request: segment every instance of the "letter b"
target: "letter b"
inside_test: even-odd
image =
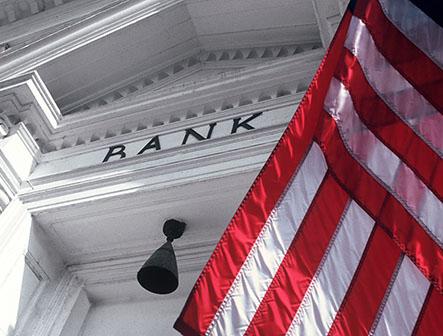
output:
[[[108,152],[102,162],[106,162],[113,156],[119,155],[120,156],[119,159],[125,158],[126,157],[126,153],[124,152],[125,148],[125,146],[123,145],[116,145],[109,147],[109,148]]]

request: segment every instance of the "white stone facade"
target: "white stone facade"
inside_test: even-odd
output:
[[[344,1],[340,0],[156,0],[0,0],[0,336],[104,336],[175,335],[172,325],[179,313],[190,290],[225,227],[288,123],[311,80],[344,10]],[[136,272],[150,254],[163,243],[162,226],[167,218],[179,218],[189,224],[183,237],[174,242],[180,273],[180,286],[176,292],[166,297],[145,292],[135,281]]]

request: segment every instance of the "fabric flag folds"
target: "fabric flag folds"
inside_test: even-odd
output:
[[[228,226],[196,283],[174,327],[185,335],[443,335],[443,202],[443,69],[443,13],[437,1],[399,0],[358,0],[350,5],[324,58],[292,120]]]

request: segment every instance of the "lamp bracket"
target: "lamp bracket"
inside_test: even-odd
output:
[[[167,240],[172,242],[175,239],[180,238],[185,230],[186,226],[186,223],[179,221],[175,219],[170,219],[166,221],[165,222],[163,228],[163,232],[167,238]]]

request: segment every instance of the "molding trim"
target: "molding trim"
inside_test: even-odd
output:
[[[102,9],[102,7],[109,6],[109,0],[77,0],[73,1],[67,0],[54,0],[53,3],[46,1],[43,3],[37,0],[28,0],[24,3],[20,3],[16,1],[7,1],[0,5],[0,23],[0,43],[8,43],[14,47],[17,45],[17,40],[21,44],[32,36],[40,36],[50,30],[58,28],[69,20],[78,19],[84,16]],[[68,17],[63,15],[69,13]],[[32,29],[28,28],[32,25]]]
[[[182,3],[183,0],[169,0],[152,2],[141,0],[122,0],[89,15],[89,16],[60,29],[56,32],[45,37],[16,48],[9,48],[0,58],[0,80],[9,78],[26,73],[49,61],[68,53],[80,47],[88,44],[111,33],[140,21],[172,6]]]
[[[42,80],[36,71],[7,81],[0,82],[0,109],[4,115],[6,115],[12,123],[16,123],[23,122],[29,129],[37,142],[50,137],[50,136],[58,126],[62,120],[62,116],[56,104]]]
[[[171,86],[178,80],[185,78],[199,70],[208,68],[227,69],[227,70],[240,69],[263,62],[294,56],[310,50],[314,50],[322,47],[317,43],[306,43],[302,44],[264,47],[243,48],[209,51],[201,51],[193,55],[161,69],[141,75],[131,81],[119,85],[98,97],[87,97],[73,106],[65,106],[65,114],[88,110],[113,103],[121,99],[150,91],[161,89],[167,85]],[[220,75],[211,76],[220,78]]]

